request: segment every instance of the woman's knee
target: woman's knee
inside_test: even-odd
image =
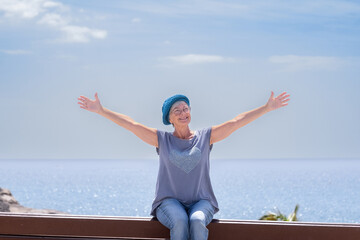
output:
[[[190,216],[189,223],[190,221],[190,226],[193,226],[200,225],[205,227],[206,225],[206,218],[205,214],[201,211],[198,211],[194,213]]]
[[[190,223],[193,222],[194,222],[197,224],[201,223],[202,224],[205,226],[206,226],[212,221],[214,213],[214,208],[208,201],[204,200],[198,202],[191,211],[190,216]]]

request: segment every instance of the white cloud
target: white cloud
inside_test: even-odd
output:
[[[90,29],[86,27],[82,27],[76,26],[68,25],[61,28],[61,31],[63,31],[65,35],[65,41],[74,42],[88,42],[91,38],[102,39],[106,38],[107,34],[107,32],[103,30],[91,29]]]
[[[49,14],[45,14],[37,23],[44,24],[54,27],[64,26],[68,24],[68,20],[67,22],[61,15],[54,13],[47,13]]]
[[[44,7],[48,8],[57,7],[61,7],[63,6],[62,3],[50,1],[45,1],[43,5]]]
[[[54,7],[58,7],[62,5],[61,3],[56,3],[51,1],[41,0],[0,0],[0,11],[4,11],[6,17],[15,17],[17,16],[23,18],[33,18],[37,16],[43,12],[45,12],[48,10],[46,8]]]
[[[134,18],[130,21],[133,23],[140,23],[142,20],[139,18]]]
[[[340,59],[335,57],[317,56],[306,56],[288,55],[283,56],[272,56],[267,60],[271,63],[280,65],[284,71],[293,71],[314,70],[333,70],[339,68],[344,62]]]
[[[174,56],[166,57],[165,59],[173,63],[182,64],[186,65],[191,64],[211,63],[219,63],[231,60],[230,58],[226,58],[221,56],[215,55],[210,55],[192,54],[188,54],[186,55]]]
[[[14,50],[0,50],[2,52],[6,54],[13,55],[25,55],[32,54],[32,52],[30,51],[18,49]]]
[[[5,17],[9,18],[34,19],[38,19],[37,24],[45,25],[63,33],[64,38],[59,40],[61,40],[64,42],[88,42],[92,39],[102,39],[106,38],[107,34],[105,30],[94,29],[84,26],[79,26],[71,24],[71,17],[63,15],[68,12],[64,11],[68,8],[59,2],[43,0],[0,0],[0,12],[5,12]]]

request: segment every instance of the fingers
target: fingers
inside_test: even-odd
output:
[[[78,96],[78,101],[79,99],[78,103],[80,106],[80,108],[86,109],[88,108],[87,105],[88,102],[91,101],[90,99],[84,96],[80,96],[79,98]]]
[[[281,98],[287,93],[285,92],[282,93],[275,98]]]
[[[91,106],[94,102],[94,100],[92,100],[82,95],[79,97],[78,98],[78,104],[81,106],[79,107],[87,110],[89,110],[89,106],[91,109]],[[97,101],[99,100],[98,97],[97,93],[96,92],[95,97]],[[90,104],[90,106],[87,105]]]
[[[282,100],[287,98],[291,95],[287,94],[287,92],[284,92],[282,93],[275,98],[281,100]],[[275,92],[271,91],[271,97],[269,98],[273,98],[274,97],[274,93]]]
[[[86,103],[82,102],[79,102],[77,103],[81,106],[86,106]]]
[[[78,103],[80,106],[80,108],[87,110],[88,110],[88,107],[86,103],[82,102],[78,102]]]
[[[85,101],[84,100],[90,101],[90,99],[86,97],[81,95],[78,99],[81,100]]]
[[[287,98],[289,99],[282,100],[283,103],[287,102],[291,99]]]
[[[99,100],[98,95],[96,91],[95,96],[95,98],[98,102]]]
[[[284,96],[277,98],[281,100],[287,99],[290,95],[289,94]]]
[[[291,95],[287,94],[287,92],[284,92],[282,93],[275,98],[278,99],[282,101],[286,99]]]
[[[289,95],[286,96],[282,98],[284,99],[282,99],[281,100],[281,107],[287,106],[289,104],[286,102],[290,101],[290,98],[285,99],[287,96],[291,96]]]
[[[78,100],[79,102],[78,103],[86,104],[89,100],[84,98],[79,97]]]
[[[288,101],[290,101],[290,94],[287,94],[287,92],[284,92],[282,93],[275,98],[275,99],[278,103],[279,105],[277,106],[282,107],[283,107],[288,105]],[[272,95],[273,97],[273,93],[272,91]]]

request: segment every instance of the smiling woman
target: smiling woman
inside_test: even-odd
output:
[[[165,226],[170,229],[171,239],[208,239],[208,231],[206,227],[212,220],[215,213],[219,211],[218,203],[213,190],[210,178],[210,163],[209,158],[213,144],[224,139],[236,130],[258,118],[268,112],[287,105],[289,95],[284,92],[275,98],[272,92],[268,102],[259,108],[243,113],[232,119],[222,124],[195,131],[190,130],[189,123],[191,122],[190,101],[185,95],[175,95],[165,100],[162,107],[163,123],[174,126],[174,132],[167,132],[148,127],[136,122],[128,116],[103,108],[96,92],[94,101],[84,96],[78,98],[81,108],[97,113],[109,119],[133,133],[145,142],[155,147],[159,156],[159,168],[155,196],[152,206],[151,215],[155,216]]]
[[[171,109],[170,114],[169,120],[172,124],[174,127],[174,122],[185,124],[189,124],[191,119],[190,111],[190,107],[184,102],[180,101],[176,103],[174,103],[178,106],[174,107],[176,108],[172,107],[172,111]],[[182,114],[183,113],[185,114]]]

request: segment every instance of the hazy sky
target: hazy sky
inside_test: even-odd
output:
[[[103,106],[130,116],[140,123],[160,129],[172,131],[172,127],[162,125],[161,107],[165,98],[178,93],[185,94],[190,98],[192,109],[191,129],[198,129],[222,123],[245,111],[258,107],[266,103],[272,90],[277,95],[286,90],[292,95],[289,105],[264,116],[234,133],[227,139],[214,145],[212,158],[360,158],[360,2],[339,0],[271,1],[207,1],[203,0],[181,1],[121,1],[79,0],[73,1],[21,0],[0,0],[0,159],[33,158],[157,158],[155,149],[107,119],[79,108],[76,97],[83,95],[93,98],[96,91]]]

